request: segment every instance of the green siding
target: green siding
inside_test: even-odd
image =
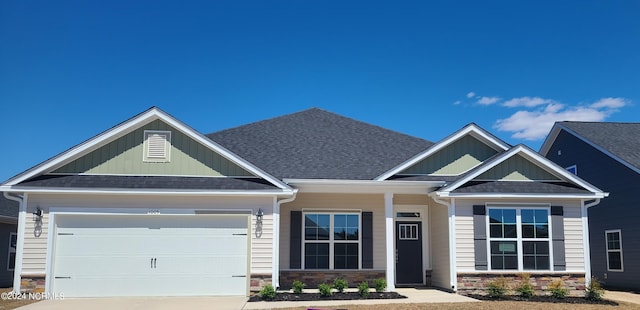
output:
[[[522,181],[560,180],[559,178],[542,169],[520,155],[517,155],[510,158],[487,171],[474,179],[481,180],[499,180]]]
[[[92,152],[54,171],[54,173],[118,174],[139,175],[175,175],[198,176],[252,176],[252,174],[226,159],[208,148],[167,124],[159,120],[155,120],[116,140],[107,144]],[[169,162],[143,162],[143,136],[145,130],[156,130],[171,131],[171,149]]]
[[[472,136],[467,135],[454,142],[448,146],[412,166],[399,174],[423,174],[446,175],[458,175],[472,168],[497,153],[497,151]]]

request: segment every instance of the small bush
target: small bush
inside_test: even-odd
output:
[[[269,285],[265,285],[261,291],[260,290],[259,294],[262,299],[269,300],[275,298],[276,294],[276,292],[273,286],[268,284]]]
[[[521,281],[519,285],[515,288],[515,290],[520,296],[525,298],[529,298],[535,295],[535,289],[533,285],[531,285],[530,280],[530,275],[528,274],[522,274],[521,277]]]
[[[604,291],[601,286],[598,280],[597,279],[592,277],[590,282],[586,289],[585,296],[586,299],[594,301],[598,301],[601,300],[604,294]]]
[[[565,288],[563,282],[560,280],[555,280],[549,285],[549,289],[551,296],[558,299],[562,299],[566,297],[568,294],[568,289]]]
[[[384,291],[387,287],[387,282],[385,278],[379,278],[374,280],[374,285],[376,292],[384,292]]]
[[[322,297],[328,297],[332,295],[332,286],[328,284],[322,283],[318,285],[318,288],[319,292]]]
[[[367,281],[364,281],[360,283],[357,288],[358,289],[358,293],[363,297],[367,297],[369,294],[369,286]]]
[[[508,290],[508,283],[507,279],[503,277],[499,277],[489,282],[487,286],[487,291],[489,296],[493,298],[501,298],[505,296]]]
[[[348,287],[348,282],[344,279],[340,278],[336,278],[333,283],[333,288],[334,288],[339,292],[341,293],[345,290],[344,289]]]
[[[292,285],[293,294],[294,293],[298,294],[302,293],[303,289],[307,285],[302,282],[298,280],[295,280]]]

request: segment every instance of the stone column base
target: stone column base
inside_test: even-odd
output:
[[[348,271],[326,270],[288,270],[284,271],[280,271],[280,283],[281,289],[290,289],[293,281],[297,280],[303,282],[306,286],[306,288],[317,288],[318,284],[325,283],[330,284],[337,278],[344,278],[348,283],[349,287],[355,287],[360,283],[364,281],[368,282],[370,287],[373,287],[373,280],[380,278],[385,278],[386,274],[384,270],[360,270]]]
[[[45,291],[46,279],[45,275],[27,275],[21,276],[21,280],[20,291],[22,292],[26,292],[41,293]]]
[[[522,273],[458,273],[457,277],[458,287],[458,293],[463,294],[473,294],[486,295],[488,284],[497,278],[504,277],[510,285],[508,294],[513,294],[513,290],[520,282]],[[586,285],[584,273],[530,273],[530,281],[536,291],[536,295],[549,295],[548,289],[550,284],[557,280],[561,280],[566,288],[569,292],[569,296],[584,296]]]

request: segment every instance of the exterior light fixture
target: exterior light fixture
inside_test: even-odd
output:
[[[261,225],[263,220],[264,213],[262,209],[260,207],[256,213],[256,223],[259,225]]]
[[[42,215],[43,213],[41,208],[39,207],[37,207],[36,211],[32,213],[35,217],[35,221],[41,221],[42,219]]]

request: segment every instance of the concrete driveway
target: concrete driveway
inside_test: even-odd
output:
[[[159,310],[170,309],[192,310],[207,309],[215,309],[234,310],[243,309],[247,301],[247,297],[237,296],[231,297],[130,297],[108,298],[70,298],[62,300],[48,300],[42,301],[18,308],[21,310],[79,310],[83,309],[100,310],[110,310],[114,309],[131,310],[155,309]]]

